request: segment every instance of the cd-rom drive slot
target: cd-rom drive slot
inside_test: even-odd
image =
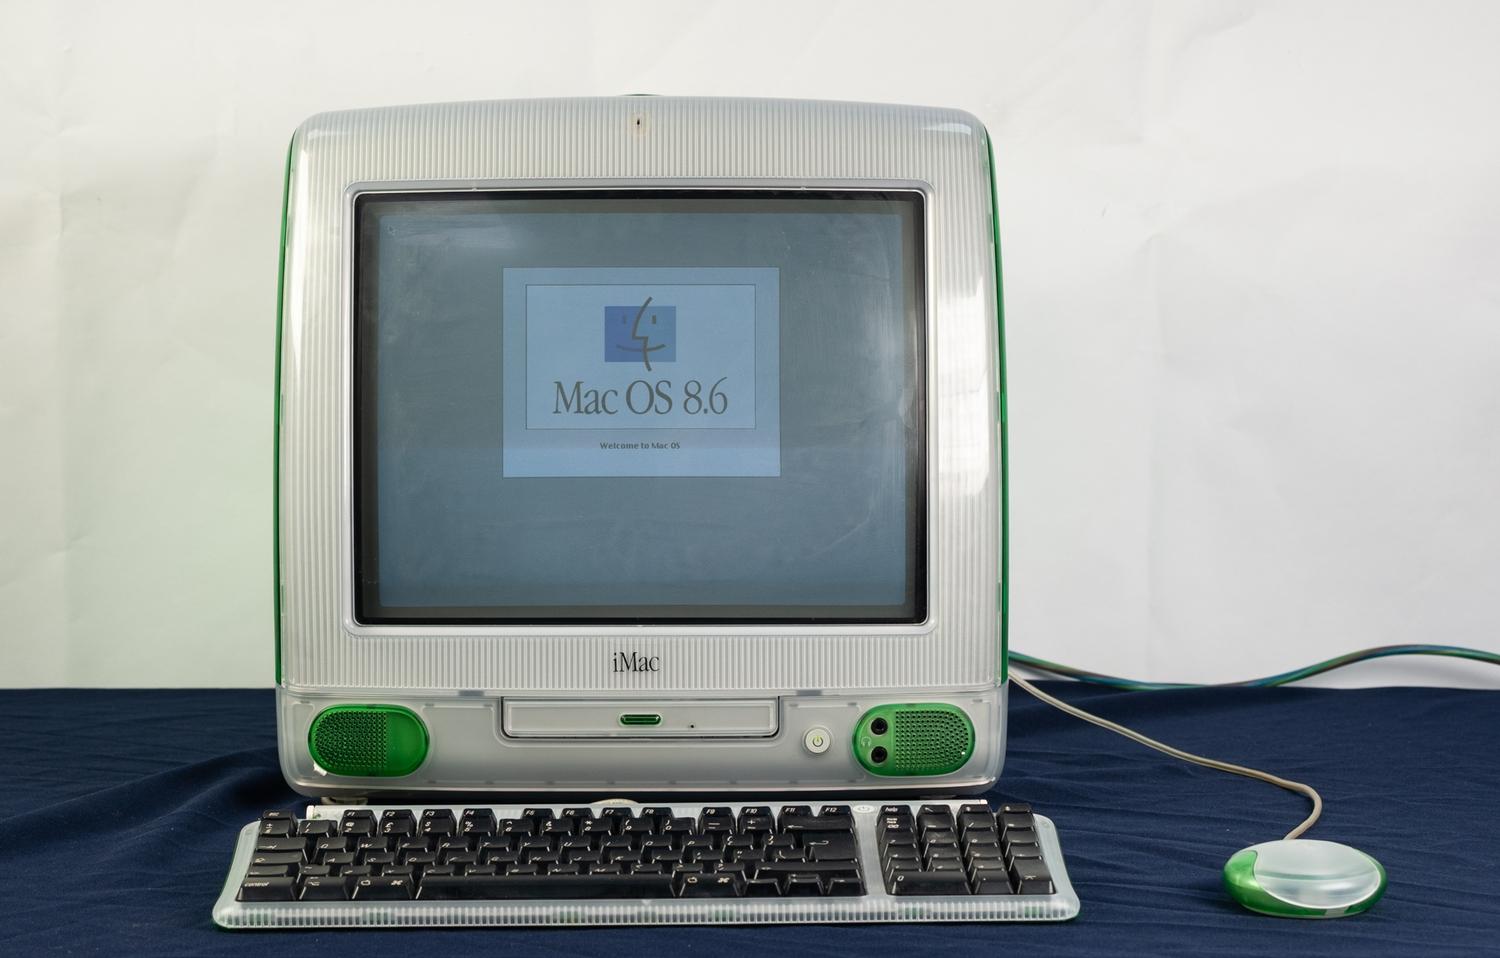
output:
[[[778,699],[728,700],[574,700],[505,698],[502,704],[502,727],[505,735],[517,738],[637,738],[656,737],[679,738],[737,738],[774,736],[779,728]]]

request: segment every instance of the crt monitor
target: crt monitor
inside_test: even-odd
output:
[[[964,792],[985,789],[1000,773],[1005,727],[1003,459],[998,272],[988,138],[979,122],[959,111],[859,104],[634,97],[402,107],[316,115],[294,134],[288,162],[278,365],[276,594],[279,748],[287,780],[310,796],[400,793]]]

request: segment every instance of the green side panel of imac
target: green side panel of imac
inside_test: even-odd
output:
[[[279,686],[282,676],[281,645],[281,620],[282,616],[279,529],[279,468],[281,411],[282,335],[285,286],[286,249],[290,195],[290,181],[296,140],[294,136],[288,145],[284,174],[282,214],[281,218],[276,311],[274,385],[273,436],[273,628],[275,647],[275,679]]]
[[[405,707],[382,705],[339,705],[322,710],[310,726],[308,739],[311,756],[320,767],[331,774],[356,777],[394,777],[410,774],[420,766],[428,753],[429,736],[426,726],[415,713]]]
[[[1009,522],[1008,471],[1009,464],[1007,390],[1003,295],[1000,242],[998,228],[998,207],[996,177],[992,140],[985,129],[985,137],[990,185],[991,219],[995,268],[998,364],[998,410],[1000,441],[1001,548],[1000,565],[1001,573],[999,603],[1001,646],[1000,683],[1005,683],[1008,677],[1008,607],[1009,553],[1008,544]]]
[[[853,745],[856,758],[871,773],[883,776],[924,776],[948,774],[961,768],[974,755],[975,735],[972,721],[960,707],[942,703],[882,705],[867,711],[855,726]]]

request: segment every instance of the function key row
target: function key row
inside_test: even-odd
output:
[[[423,810],[389,809],[377,816],[373,809],[350,809],[337,821],[317,819],[298,822],[282,811],[260,820],[261,837],[314,836],[441,836],[452,835],[531,834],[610,834],[735,833],[853,830],[853,816],[848,805],[824,805],[816,810],[810,805],[787,805],[774,812],[770,806],[745,806],[736,813],[729,807],[705,807],[695,816],[679,816],[669,807],[642,807],[637,814],[627,807],[606,807],[596,814],[589,808],[564,808],[559,812],[546,808],[526,808],[515,818],[497,818],[492,808],[465,808],[458,814],[445,808]]]

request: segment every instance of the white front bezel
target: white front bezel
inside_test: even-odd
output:
[[[279,443],[281,683],[290,689],[421,689],[437,694],[478,691],[566,696],[597,691],[628,695],[680,691],[726,695],[821,690],[978,688],[993,685],[1001,671],[998,617],[1000,529],[996,298],[987,142],[982,126],[962,111],[834,103],[623,98],[590,100],[496,102],[358,111],[313,117],[294,138],[288,195]],[[371,192],[633,189],[674,189],[910,191],[921,193],[925,282],[927,616],[914,624],[711,626],[364,625],[355,621],[353,594],[353,415],[352,296],[355,196]],[[662,657],[661,673],[620,677],[606,668],[611,651],[623,646]]]

